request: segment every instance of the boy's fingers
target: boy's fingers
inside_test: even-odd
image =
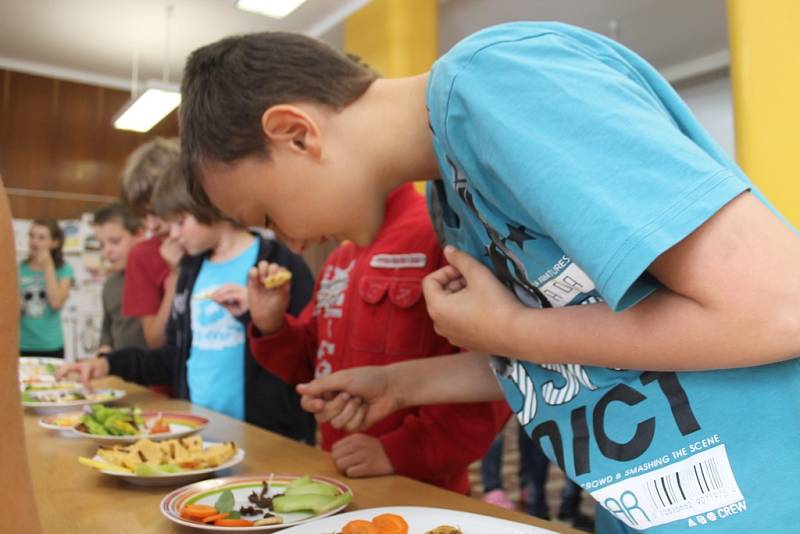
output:
[[[354,432],[361,429],[366,417],[368,409],[368,406],[362,404],[358,406],[358,407],[356,412],[350,420],[346,425],[346,429],[351,432]]]
[[[464,278],[468,278],[476,266],[481,264],[468,254],[459,250],[452,246],[450,244],[444,248],[444,254],[450,265],[463,274]]]
[[[346,407],[351,398],[347,393],[339,393],[333,400],[325,402],[321,410],[315,412],[316,417],[318,422],[325,422],[329,421],[340,414]]]
[[[330,420],[330,424],[335,428],[342,428],[346,426],[356,414],[361,404],[361,398],[349,398],[344,404],[343,408],[334,416]],[[333,402],[337,402],[338,399]]]

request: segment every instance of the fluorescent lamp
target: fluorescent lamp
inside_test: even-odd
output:
[[[236,5],[239,9],[268,16],[274,18],[284,18],[298,8],[306,0],[236,0]]]
[[[113,124],[116,129],[144,132],[148,131],[179,105],[181,98],[180,93],[173,88],[152,82],[146,82],[144,91],[136,97],[129,100],[113,118]]]

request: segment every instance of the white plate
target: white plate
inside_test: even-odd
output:
[[[171,486],[187,484],[202,479],[209,478],[211,474],[230,468],[242,462],[245,457],[245,450],[238,447],[233,457],[227,462],[216,467],[195,470],[178,473],[165,473],[161,475],[153,476],[140,476],[132,473],[128,473],[113,471],[99,470],[99,472],[112,477],[119,478],[131,484],[143,486]],[[213,442],[205,441],[204,448],[220,444],[220,442]],[[105,461],[102,457],[96,455],[91,459],[99,461]]]
[[[48,400],[39,402],[25,401],[23,399],[22,405],[26,408],[36,413],[55,413],[93,404],[102,403],[113,403],[125,397],[126,393],[124,390],[116,389],[100,389],[90,393],[81,390],[80,393],[88,396],[88,398],[77,400]],[[65,391],[32,391],[27,393],[32,397],[37,398],[47,398],[51,396],[57,396],[64,395],[71,392]]]
[[[446,509],[423,507],[382,507],[354,511],[330,517],[316,521],[312,524],[299,526],[285,530],[280,534],[326,534],[340,532],[342,527],[350,521],[357,519],[370,520],[379,514],[390,513],[402,516],[407,522],[409,526],[409,534],[422,534],[438,526],[448,525],[460,528],[463,534],[542,534],[556,532],[551,530],[488,516]]]
[[[145,433],[125,436],[103,435],[96,435],[81,431],[76,428],[72,430],[78,436],[86,438],[105,445],[113,444],[134,443],[141,439],[149,439],[153,441],[159,441],[188,436],[203,430],[210,423],[207,418],[186,412],[160,411],[146,410],[140,414],[148,425],[160,415],[164,421],[168,423],[170,431],[162,433],[152,434]]]
[[[74,438],[79,436],[73,431],[73,427],[80,419],[84,412],[72,412],[70,413],[60,413],[43,416],[39,419],[38,423],[40,427],[60,433],[62,436]],[[66,422],[63,424],[59,424],[58,421],[62,419]]]
[[[178,524],[202,530],[222,532],[254,532],[276,530],[303,523],[312,523],[313,527],[307,532],[324,533],[316,527],[320,519],[336,513],[345,508],[347,504],[320,515],[315,515],[310,512],[275,514],[283,517],[284,524],[243,527],[223,527],[199,523],[182,518],[180,512],[186,504],[197,504],[214,505],[222,492],[226,489],[231,489],[235,499],[235,509],[253,504],[248,501],[248,497],[252,491],[260,492],[262,481],[268,481],[270,486],[268,496],[273,496],[284,491],[286,486],[302,475],[290,474],[262,474],[258,475],[237,476],[203,481],[180,488],[165,496],[160,505],[161,511],[166,518]],[[353,493],[346,484],[331,478],[311,475],[312,480],[332,485],[338,488],[341,493]]]

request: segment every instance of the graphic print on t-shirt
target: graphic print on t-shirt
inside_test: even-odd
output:
[[[355,260],[353,260],[345,267],[339,267],[335,265],[326,265],[317,293],[313,316],[321,315],[324,320],[323,332],[319,332],[320,339],[317,350],[317,359],[315,367],[315,377],[319,378],[331,374],[332,368],[329,357],[336,353],[336,344],[332,341],[334,322],[342,317],[345,296],[350,280],[350,274],[355,266]]]
[[[657,415],[661,425],[672,424],[685,438],[701,430],[688,398],[675,373],[638,372],[592,368],[602,382],[595,383],[587,367],[575,364],[541,364],[493,356],[492,367],[519,422],[531,436],[548,450],[560,468],[574,477],[612,515],[630,527],[641,530],[685,519],[688,526],[707,524],[727,517],[721,510],[746,510],[746,502],[739,488],[722,439],[716,434],[701,447],[693,444],[664,452],[654,460],[644,460],[655,440]],[[509,224],[507,235],[497,231],[477,208],[467,180],[458,167],[448,158],[453,175],[453,187],[457,196],[481,224],[489,241],[485,252],[497,277],[528,307],[542,308],[602,302],[593,281],[564,253],[534,278],[514,249],[522,250],[526,243],[536,241],[537,235],[520,225]],[[628,429],[620,431],[627,422],[607,419],[620,405],[633,406],[658,403],[668,406],[672,422],[665,419],[662,410],[645,411],[646,416],[627,420]],[[609,475],[607,459],[620,463],[619,471]],[[593,457],[595,447],[603,457],[602,461]],[[623,468],[631,462],[643,460],[638,466]],[[592,470],[592,461],[603,466]],[[530,263],[532,252],[526,251],[526,258]],[[579,400],[581,392],[589,393]]]
[[[210,299],[196,299],[191,301],[192,311],[191,315],[192,331],[192,342],[194,347],[201,350],[219,350],[240,346],[245,342],[245,332],[241,323],[235,319],[231,313],[222,306]]]

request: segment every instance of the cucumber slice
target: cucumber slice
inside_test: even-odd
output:
[[[301,486],[312,483],[312,479],[311,479],[310,475],[305,475],[296,479],[287,486],[289,488],[293,488]]]
[[[316,482],[312,482],[294,487],[290,486],[285,492],[285,495],[308,495],[306,494],[323,495],[333,497],[339,494],[339,490],[335,487],[329,484]]]

